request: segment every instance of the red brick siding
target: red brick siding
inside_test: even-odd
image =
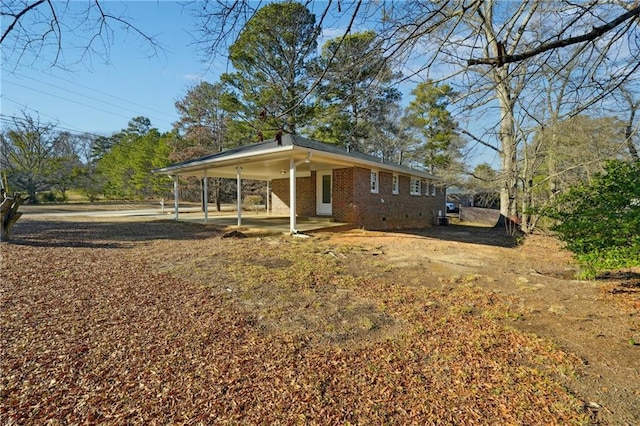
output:
[[[422,182],[421,195],[410,195],[410,177],[399,175],[399,194],[392,194],[392,173],[379,171],[379,193],[370,193],[370,169],[354,168],[333,169],[333,216],[336,221],[355,224],[366,229],[389,229],[419,227],[428,227],[437,223],[438,212],[444,210],[444,196],[442,188],[438,188],[436,196],[426,195],[426,182]],[[316,174],[312,171],[312,177],[297,178],[297,208],[299,216],[316,216]],[[272,212],[282,214],[289,214],[289,179],[278,179],[272,181]]]
[[[358,223],[357,211],[354,207],[354,168],[333,169],[333,181],[332,204],[333,215],[336,221],[348,223]]]
[[[311,177],[300,177],[296,178],[296,190],[297,216],[313,216],[316,214],[315,199],[315,172],[312,172]],[[271,185],[272,194],[271,205],[272,213],[289,215],[289,205],[290,187],[288,178],[272,180]]]
[[[358,213],[354,222],[359,226],[368,229],[386,229],[420,227],[428,227],[437,223],[438,210],[443,210],[444,202],[443,190],[439,189],[436,196],[424,195],[426,188],[424,181],[421,195],[410,195],[410,178],[406,176],[399,176],[399,194],[392,194],[392,173],[383,171],[378,172],[379,189],[378,193],[371,193],[370,186],[370,169],[354,168],[354,208]]]

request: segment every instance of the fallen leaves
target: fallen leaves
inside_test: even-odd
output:
[[[440,291],[388,282],[366,273],[357,274],[346,264],[358,255],[335,257],[323,253],[343,253],[312,239],[222,239],[216,232],[196,236],[193,228],[177,226],[163,235],[145,238],[154,228],[145,222],[111,229],[84,223],[60,236],[25,220],[25,244],[2,245],[2,251],[0,421],[5,424],[75,423],[214,424],[429,424],[456,423],[580,424],[588,422],[579,402],[557,380],[561,371],[572,371],[574,360],[544,340],[520,333],[490,319],[511,305],[472,286]]]

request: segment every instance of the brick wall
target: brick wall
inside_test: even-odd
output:
[[[379,171],[379,193],[370,193],[370,170],[358,167],[333,169],[333,197],[332,202],[333,216],[337,222],[352,223],[367,229],[390,229],[420,227],[428,227],[437,224],[438,212],[444,210],[444,190],[438,186],[436,196],[426,195],[426,182],[422,183],[421,195],[410,195],[410,178],[406,176],[399,176],[399,194],[392,194],[392,173]],[[297,178],[297,202],[298,216],[316,216],[316,175],[313,171],[311,177]],[[289,214],[289,179],[278,179],[272,181],[272,211],[277,214]]]
[[[427,187],[424,181],[421,195],[410,195],[410,178],[405,176],[399,176],[399,189],[398,194],[392,194],[392,186],[393,174],[381,171],[378,175],[379,187],[378,193],[371,193],[370,186],[370,170],[361,168],[334,169],[333,208],[333,214],[337,221],[352,223],[368,229],[387,229],[431,226],[437,223],[438,212],[444,210],[444,191],[438,187],[435,196],[425,195]]]
[[[296,199],[298,216],[313,216],[316,214],[315,199],[315,172],[312,172],[311,177],[296,177],[296,191],[297,195]],[[289,202],[290,190],[288,177],[281,179],[274,179],[271,183],[271,205],[272,213],[276,214],[289,215]]]

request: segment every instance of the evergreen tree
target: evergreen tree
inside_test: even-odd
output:
[[[230,47],[229,57],[236,72],[222,75],[222,79],[232,89],[235,100],[237,119],[244,121],[254,136],[260,139],[272,137],[278,129],[282,128],[285,132],[295,134],[309,122],[313,110],[309,99],[310,81],[308,70],[310,62],[315,56],[319,28],[315,22],[315,16],[302,4],[291,1],[281,3],[271,3],[258,10],[245,26],[235,43]]]
[[[427,81],[417,85],[411,92],[414,97],[407,109],[407,119],[414,131],[418,142],[413,148],[412,156],[415,160],[424,165],[429,172],[435,174],[451,167],[456,159],[460,156],[461,141],[456,132],[457,125],[447,108],[450,100],[455,94],[452,88],[448,85],[440,85]]]
[[[359,151],[371,153],[384,150],[379,144],[368,145],[376,136],[379,142],[385,139],[380,136],[386,131],[393,131],[393,122],[391,118],[401,97],[400,92],[392,86],[399,75],[392,72],[383,54],[382,41],[378,39],[373,31],[367,31],[328,41],[323,47],[321,56],[316,62],[314,68],[314,76],[323,78],[318,90],[317,100],[319,111],[316,115],[312,137],[327,142],[346,146]]]

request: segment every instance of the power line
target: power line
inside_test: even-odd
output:
[[[89,132],[76,129],[72,129],[62,126],[56,125],[58,124],[48,123],[51,124],[53,129],[61,131],[65,131],[73,135],[86,135],[96,137],[101,137],[106,135],[102,135],[95,133]],[[25,118],[12,115],[0,114],[0,123],[8,124],[13,125],[17,122],[25,122]]]
[[[170,117],[170,115],[165,112],[160,111],[141,104],[119,97],[113,95],[102,91],[79,83],[72,80],[66,79],[49,73],[49,76],[83,88],[100,94],[112,98],[116,100],[130,104],[165,116]]]
[[[40,116],[48,117],[50,119],[69,127],[76,128],[73,131],[84,132],[83,130],[77,127],[67,123],[61,121],[57,118],[47,114],[39,111],[24,104],[23,104],[16,100],[8,97],[5,94],[0,97],[9,101],[20,107],[24,110],[28,109],[34,112]],[[65,128],[61,126],[56,127],[66,130],[72,131],[72,130],[68,128]],[[14,118],[20,118],[15,116],[7,116]]]
[[[132,118],[115,112],[105,110],[97,107],[93,105],[84,103],[76,100],[70,100],[55,94],[48,92],[43,91],[32,87],[11,81],[6,80],[4,81],[26,89],[62,100],[70,103],[74,103],[83,106],[105,113],[110,114],[124,118],[128,120]]]
[[[11,84],[30,90],[72,103],[73,103],[87,107],[106,113],[130,119],[131,117],[114,112],[99,108],[94,105],[84,103],[77,100],[68,99],[59,95],[53,93],[47,92],[10,80],[5,80],[5,82]],[[73,90],[50,84],[34,79],[33,80],[53,87],[64,91],[69,92],[106,105],[131,112],[135,115],[140,115],[142,111],[131,109],[109,102],[98,99]],[[166,120],[156,120],[161,122]]]

